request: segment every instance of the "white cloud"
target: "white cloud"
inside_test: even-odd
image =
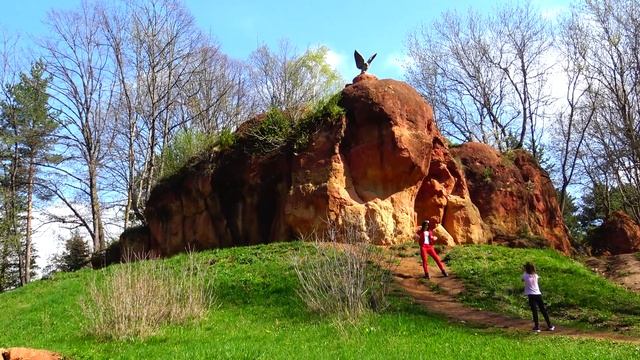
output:
[[[343,55],[338,53],[331,49],[328,49],[327,53],[325,58],[327,62],[332,68],[337,69],[343,66],[344,66],[345,58]]]
[[[396,79],[402,79],[406,71],[406,68],[412,64],[413,61],[414,60],[407,55],[402,53],[390,53],[382,62],[382,69],[380,69],[384,71],[384,77],[388,77]]]
[[[566,7],[562,6],[553,6],[555,7],[551,7],[543,8],[541,10],[541,15],[543,19],[548,20],[553,20],[557,18],[563,14],[568,10]]]
[[[554,20],[561,16],[569,11],[569,6],[566,1],[559,2],[556,0],[535,0],[531,3],[535,8],[539,9],[541,15],[543,19],[548,20]]]
[[[355,75],[353,70],[355,67],[350,63],[348,54],[341,53],[333,49],[327,45],[322,44],[317,46],[319,47],[322,46],[328,49],[325,59],[328,64],[346,81],[350,81]]]

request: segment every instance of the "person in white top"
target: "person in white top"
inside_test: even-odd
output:
[[[524,293],[528,296],[528,300],[532,313],[534,324],[533,332],[540,332],[537,308],[539,308],[546,322],[548,331],[554,331],[555,327],[551,323],[542,298],[542,294],[539,288],[538,281],[539,277],[536,272],[535,267],[532,263],[528,262],[524,265],[524,272],[522,276],[522,279],[524,283]]]

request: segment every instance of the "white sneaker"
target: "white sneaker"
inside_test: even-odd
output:
[[[552,326],[548,328],[548,331],[554,331],[555,330],[555,326]]]
[[[533,331],[535,333],[540,333],[541,332],[539,328],[533,328],[532,332]]]

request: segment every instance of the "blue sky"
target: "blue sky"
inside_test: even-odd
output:
[[[244,59],[261,43],[275,48],[281,39],[287,39],[301,52],[312,46],[324,45],[331,49],[331,61],[347,81],[357,74],[353,60],[353,50],[357,49],[366,57],[377,51],[378,56],[372,65],[371,72],[382,78],[402,78],[402,64],[407,34],[423,23],[429,24],[447,9],[465,11],[470,5],[481,11],[491,11],[497,1],[477,0],[398,0],[392,1],[386,0],[353,1],[345,0],[304,1],[278,0],[265,1],[249,0],[184,0],[185,4],[194,16],[199,27],[214,36],[226,54],[239,59]],[[46,33],[46,27],[41,23],[49,9],[67,9],[77,7],[81,0],[0,0],[0,30],[11,34],[20,33],[23,45],[28,48],[32,45],[31,39]],[[533,4],[548,15],[556,14],[567,7],[569,0],[532,0]]]
[[[451,0],[447,1],[425,0],[378,0],[360,1],[340,0],[308,1],[275,0],[267,1],[245,0],[183,0],[186,6],[194,16],[199,27],[214,37],[228,56],[244,60],[258,45],[265,44],[274,49],[282,39],[287,39],[301,52],[310,47],[321,45],[327,46],[331,51],[330,61],[348,82],[358,73],[353,60],[353,50],[357,48],[366,58],[374,52],[379,53],[369,71],[381,78],[403,79],[402,62],[404,58],[406,35],[422,24],[429,24],[447,9],[465,11],[470,5],[480,11],[490,11],[495,5],[496,0]],[[43,23],[48,11],[53,8],[60,10],[77,8],[81,0],[0,0],[0,32],[20,36],[20,47],[30,56],[37,56],[38,50],[32,39],[45,35],[47,30]],[[34,239],[40,253],[39,266],[45,266],[49,255],[60,250],[62,245],[55,240],[59,236],[69,237],[57,224],[49,224],[39,230]],[[569,0],[532,0],[533,4],[541,9],[544,15],[552,16],[560,12],[568,6]]]

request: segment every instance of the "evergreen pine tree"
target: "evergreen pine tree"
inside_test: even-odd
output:
[[[45,76],[45,67],[41,60],[32,65],[30,74],[20,74],[20,81],[16,84],[7,86],[6,91],[8,99],[0,103],[1,157],[4,172],[2,181],[4,217],[7,233],[8,249],[17,250],[20,276],[20,284],[24,285],[30,281],[35,266],[32,242],[32,225],[34,198],[41,168],[56,162],[59,157],[53,153],[54,137],[57,127],[53,114],[48,104],[49,98],[47,91],[50,79]]]
[[[90,256],[89,248],[85,240],[81,237],[79,233],[75,232],[65,243],[65,249],[60,259],[59,270],[67,272],[75,271],[87,266],[89,262]]]

